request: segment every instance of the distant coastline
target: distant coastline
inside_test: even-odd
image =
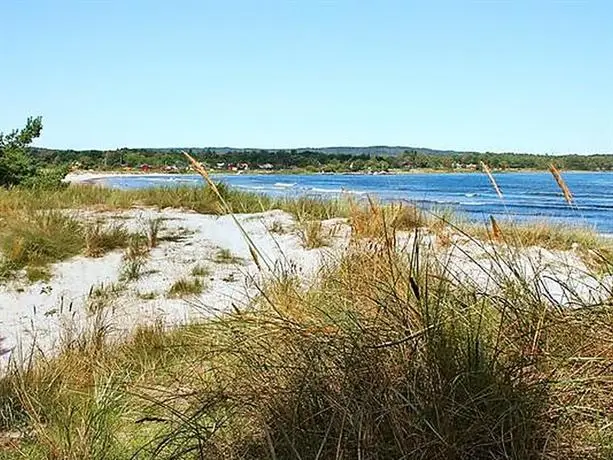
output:
[[[296,169],[264,171],[259,170],[237,171],[239,172],[214,170],[210,171],[213,176],[260,175],[328,175],[332,176],[337,175],[401,175],[424,174],[482,174],[483,172],[479,170],[430,169],[426,168],[421,169],[382,171],[371,172],[365,171],[316,172],[304,170],[294,170]],[[130,171],[120,170],[76,170],[67,174],[63,180],[64,183],[79,184],[86,184],[95,181],[117,176],[132,177],[150,176],[169,177],[180,175],[198,175],[195,171],[188,170],[177,172],[145,171],[134,170]],[[543,173],[547,171],[540,169],[505,169],[492,171],[497,174],[518,173]],[[585,170],[565,170],[564,173],[613,173],[613,171]]]
[[[481,171],[453,170],[414,169],[416,170],[374,172],[370,173],[365,171],[353,172],[316,172],[301,170],[245,171],[236,172],[211,170],[211,175],[216,176],[259,175],[327,175],[331,176],[338,175],[401,175],[424,174],[450,174],[455,173],[464,174],[479,173]],[[74,171],[67,174],[63,180],[64,183],[83,184],[111,177],[138,177],[147,176],[170,177],[184,174],[187,175],[198,175],[195,171],[170,172],[148,171],[118,171],[109,170],[107,171]],[[515,172],[543,172],[536,170],[512,171]]]

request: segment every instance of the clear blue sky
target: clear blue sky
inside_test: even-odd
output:
[[[21,126],[28,115],[43,115],[44,133],[37,145],[59,148],[94,148],[191,146],[281,147],[388,144],[471,150],[544,152],[613,153],[613,1],[556,2],[543,0],[507,2],[351,0],[241,1],[133,1],[1,0],[0,5],[0,131]]]

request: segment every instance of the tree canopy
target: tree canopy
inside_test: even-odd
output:
[[[21,129],[16,129],[7,134],[0,132],[0,187],[23,186],[50,188],[58,186],[67,169],[66,165],[49,167],[44,163],[44,158],[32,155],[31,143],[40,136],[43,126],[41,117],[28,117],[25,127]]]
[[[28,148],[35,138],[39,137],[42,131],[42,117],[31,117],[27,119],[26,125],[22,130],[16,129],[8,134],[0,133],[0,186],[7,186],[18,185],[25,181],[29,178],[36,175],[36,166],[28,152]]]
[[[613,170],[613,155],[539,155],[531,154],[475,152],[459,153],[426,153],[415,150],[408,150],[396,155],[382,155],[335,153],[325,152],[321,149],[305,150],[275,150],[253,149],[230,150],[222,152],[211,149],[188,149],[188,152],[212,168],[226,169],[230,165],[247,164],[250,169],[259,169],[261,165],[270,164],[272,169],[281,170],[296,169],[310,171],[338,172],[345,171],[378,171],[392,169],[469,170],[479,170],[482,161],[495,170],[547,170],[552,162],[561,169],[572,170]],[[175,165],[180,168],[189,166],[179,149],[130,149],[124,148],[110,151],[88,150],[83,151],[35,149],[35,157],[49,165],[74,165],[86,169],[114,169],[126,167],[135,168],[145,164],[153,168]]]

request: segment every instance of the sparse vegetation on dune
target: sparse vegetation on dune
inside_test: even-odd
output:
[[[298,232],[302,245],[307,249],[314,249],[329,246],[332,235],[332,229],[324,227],[321,220],[310,220],[308,221],[299,222]]]
[[[125,247],[128,243],[130,236],[129,232],[122,226],[116,224],[106,227],[101,224],[94,224],[85,228],[84,234],[85,236],[85,255],[92,257],[97,257],[109,251],[116,249]]]
[[[74,209],[89,207],[102,210],[125,209],[141,206],[150,206],[160,208],[188,209],[205,214],[224,214],[228,211],[220,207],[218,196],[208,187],[203,188],[191,187],[168,187],[131,190],[120,190],[88,185],[72,185],[65,188],[53,190],[23,189],[0,189],[0,211],[2,215],[16,212],[25,208],[29,210]],[[231,189],[222,184],[216,184],[216,186],[233,213],[247,213],[260,212],[272,209],[282,209],[302,219],[324,219],[347,216],[349,208],[346,200],[327,200],[316,198],[274,199],[263,195]]]
[[[88,222],[57,210],[33,210],[24,207],[21,211],[5,214],[0,222],[0,277],[14,276],[19,270],[26,269],[26,277],[32,281],[47,278],[49,264],[67,259],[80,253],[89,257],[99,257],[113,250],[128,247],[133,239],[142,239],[137,235],[132,234],[120,224],[105,225],[98,222]]]
[[[55,211],[44,211],[39,213],[29,214],[24,212],[4,217],[0,227],[0,241],[2,248],[2,263],[6,274],[29,266],[41,266],[76,255],[80,252],[84,245],[84,237],[83,230],[79,222],[70,217]]]
[[[243,263],[243,259],[233,254],[229,249],[225,248],[221,248],[217,250],[213,259],[214,262],[220,264],[239,264]]]
[[[168,295],[170,297],[183,297],[188,296],[197,295],[203,292],[204,288],[204,284],[202,280],[196,276],[192,278],[182,278],[178,280],[173,284],[169,290]]]
[[[545,221],[519,223],[508,219],[501,221],[497,221],[499,235],[494,235],[490,227],[483,225],[465,224],[460,227],[461,231],[474,238],[485,241],[493,240],[495,242],[521,248],[539,247],[551,250],[576,251],[591,268],[605,269],[613,259],[613,240],[599,235],[594,229],[584,227],[564,225]]]
[[[140,328],[120,343],[109,338],[104,314],[125,284],[99,286],[90,292],[87,305],[92,325],[81,338],[66,342],[56,355],[12,363],[0,384],[0,446],[6,445],[1,458],[98,458],[299,459],[406,458],[453,459],[610,458],[613,448],[612,382],[613,306],[611,295],[574,301],[571,308],[546,284],[525,273],[525,264],[510,247],[542,246],[551,249],[597,251],[608,264],[608,247],[591,232],[544,225],[527,227],[492,220],[489,227],[467,226],[451,215],[439,218],[407,204],[356,203],[349,200],[328,202],[308,199],[282,202],[210,186],[204,191],[166,190],[126,192],[73,186],[44,198],[54,211],[42,211],[33,191],[0,191],[0,208],[18,216],[13,200],[24,197],[28,218],[41,218],[34,237],[24,236],[4,220],[0,232],[15,263],[24,267],[79,253],[87,246],[82,225],[57,209],[84,206],[119,208],[140,205],[183,207],[202,212],[256,211],[278,206],[294,214],[303,228],[305,246],[316,247],[324,240],[322,218],[346,217],[349,244],[326,262],[312,282],[306,283],[288,268],[256,280],[258,291],[249,304],[203,322],[166,330],[159,325]],[[137,280],[149,251],[159,241],[157,223],[149,222],[146,234],[133,236],[110,229],[107,237],[100,236],[101,228],[90,229],[93,248],[124,247],[124,281]],[[445,252],[432,243],[434,234],[452,248],[459,234],[481,249],[479,256],[465,255],[497,284],[492,290],[469,278],[459,278]],[[165,295],[196,302],[210,270],[200,265],[191,265],[191,276],[177,280]],[[227,249],[219,248],[211,261],[224,265],[244,262]],[[51,244],[44,239],[52,230],[75,226],[72,234]],[[20,240],[40,242],[34,249],[21,249]],[[141,292],[142,301],[157,298],[156,292]],[[600,283],[599,273],[585,274],[596,284]],[[505,270],[494,272],[491,266],[504,266]],[[73,199],[63,206],[60,196]]]
[[[191,271],[191,275],[197,277],[204,277],[209,276],[211,275],[211,271],[209,267],[202,265],[198,264],[193,267]]]
[[[571,309],[552,304],[546,292],[535,294],[522,288],[521,269],[510,275],[504,291],[489,295],[449,276],[429,247],[420,243],[419,232],[409,247],[397,247],[392,236],[394,214],[381,213],[380,234],[360,230],[360,216],[353,217],[355,242],[378,240],[380,244],[355,244],[324,268],[317,283],[305,288],[294,275],[282,274],[261,286],[261,294],[250,307],[209,321],[165,331],[158,327],[142,329],[124,343],[100,342],[67,350],[51,360],[35,361],[29,369],[14,367],[2,383],[2,408],[6,429],[24,428],[26,436],[19,438],[7,458],[104,458],[233,458],[401,458],[409,453],[419,458],[608,458],[613,438],[609,384],[613,344],[613,311],[608,303]],[[186,279],[172,287],[177,296],[197,294],[203,289],[197,278]],[[113,291],[106,288],[91,296],[105,300]]]
[[[18,210],[24,207],[31,209],[75,209],[85,207],[94,207],[100,209],[127,209],[137,206],[152,206],[160,208],[168,208],[187,209],[207,214],[217,214],[222,213],[216,197],[209,188],[187,187],[167,187],[132,190],[120,190],[88,185],[72,185],[66,188],[44,191],[37,189],[16,189],[10,190],[0,189],[0,211],[4,213]],[[229,189],[219,186],[228,201],[232,204],[234,212],[256,212],[269,209],[271,205],[271,200],[262,196]]]

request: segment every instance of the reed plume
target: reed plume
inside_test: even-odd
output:
[[[498,240],[502,238],[502,230],[493,216],[490,216],[490,220],[492,225],[492,236],[494,240]]]
[[[559,188],[560,188],[567,203],[571,206],[574,204],[573,196],[569,188],[566,183],[562,177],[560,172],[553,163],[551,163],[549,169],[555,180]]]
[[[504,201],[503,195],[501,190],[496,181],[488,165],[482,161],[481,160],[480,164],[483,170],[489,179],[496,193],[500,199]]]

